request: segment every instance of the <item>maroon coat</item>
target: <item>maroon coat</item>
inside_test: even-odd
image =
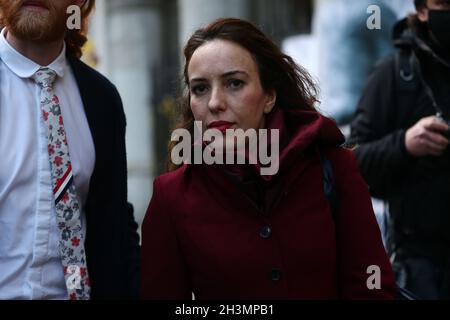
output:
[[[382,245],[380,234],[372,208],[368,188],[360,176],[353,152],[337,147],[344,140],[334,122],[312,111],[291,111],[287,114],[277,110],[268,122],[268,128],[281,128],[285,143],[280,156],[280,170],[277,175],[264,179],[260,177],[256,184],[264,193],[243,188],[244,184],[235,182],[224,166],[185,165],[177,170],[159,177],[154,181],[154,193],[143,224],[142,235],[142,298],[147,299],[191,299],[192,291],[198,299],[375,299],[394,298],[395,292],[393,273]],[[331,162],[339,200],[334,219],[324,192],[319,148]],[[369,276],[367,269],[371,264],[381,267],[381,289],[368,290],[366,282]],[[254,198],[259,194],[264,194],[263,199]],[[248,165],[245,170],[253,170]]]

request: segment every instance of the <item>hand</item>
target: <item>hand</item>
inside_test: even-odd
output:
[[[449,140],[443,135],[449,131],[450,127],[435,116],[431,116],[429,117],[423,118],[417,122],[414,126],[407,130],[405,137],[405,145],[408,152],[415,157],[421,157],[429,155],[436,156],[441,156],[449,144]]]

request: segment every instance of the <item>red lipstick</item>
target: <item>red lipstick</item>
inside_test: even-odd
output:
[[[206,127],[209,129],[217,129],[221,131],[221,132],[225,132],[226,130],[231,128],[234,124],[234,123],[226,121],[215,121],[211,123]]]

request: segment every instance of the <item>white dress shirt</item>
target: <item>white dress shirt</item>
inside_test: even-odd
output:
[[[4,28],[0,35],[0,299],[68,299],[58,246],[59,232],[57,227],[51,176],[45,129],[40,109],[38,85],[30,78],[41,67],[18,52],[6,41]],[[58,76],[54,85],[54,90],[60,101],[73,169],[75,185],[83,208],[86,201],[89,185],[95,162],[95,149],[76,81],[66,59],[65,46],[58,58],[48,66],[56,72]],[[82,224],[85,232],[84,213],[82,213]]]

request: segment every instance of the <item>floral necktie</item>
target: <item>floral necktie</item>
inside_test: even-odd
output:
[[[81,211],[80,204],[73,181],[73,175],[66,134],[64,127],[59,100],[53,89],[53,85],[56,79],[56,72],[48,68],[41,68],[34,74],[33,78],[40,88],[40,105],[45,126],[46,134],[48,141],[48,151],[52,177],[52,182],[55,204],[57,225],[60,232],[59,243],[59,248],[63,266],[65,279],[70,300],[86,300],[90,298],[90,284],[88,275],[81,220]]]

